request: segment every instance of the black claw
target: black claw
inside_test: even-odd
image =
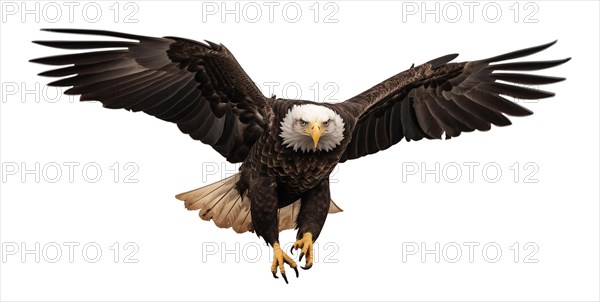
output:
[[[279,278],[276,273],[277,272],[272,272],[274,278],[277,279]]]
[[[298,267],[293,267],[293,268],[295,271],[297,279],[299,276],[299,272],[297,268]]]
[[[302,261],[302,259],[304,255],[304,254],[302,251],[299,258],[299,261]]]
[[[285,273],[282,273],[282,276],[286,283],[287,284],[289,284]]]
[[[313,265],[312,263],[306,266],[303,266],[302,269],[306,270],[310,269]]]
[[[293,253],[294,247],[292,246],[290,250],[291,255],[295,255]]]

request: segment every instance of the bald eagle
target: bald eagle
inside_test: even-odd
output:
[[[330,198],[329,176],[337,164],[385,150],[401,140],[446,139],[459,136],[462,132],[487,131],[492,126],[510,126],[508,116],[528,116],[531,111],[505,98],[536,99],[551,97],[554,93],[524,87],[559,82],[562,78],[514,72],[546,69],[567,62],[570,58],[550,61],[504,62],[536,53],[550,47],[554,42],[512,52],[482,60],[450,63],[458,54],[446,55],[406,70],[343,102],[327,103],[265,97],[225,46],[208,41],[201,42],[175,37],[159,38],[99,30],[47,29],[52,32],[104,36],[123,39],[102,41],[33,41],[41,45],[64,49],[98,49],[95,51],[38,58],[30,61],[49,65],[66,66],[40,73],[45,76],[62,78],[47,85],[70,88],[64,94],[79,95],[81,101],[99,100],[105,108],[141,111],[163,120],[175,123],[183,133],[210,146],[232,163],[242,163],[239,173],[213,184],[178,195],[188,210],[198,210],[201,219],[212,220],[221,228],[231,228],[238,233],[253,231],[275,249],[271,272],[276,279],[278,268],[287,284],[284,263],[290,266],[298,276],[297,263],[280,248],[278,233],[285,229],[298,229],[296,241],[291,250],[301,249],[299,261],[306,255],[305,270],[313,265],[313,243],[319,236],[328,214],[342,211]]]

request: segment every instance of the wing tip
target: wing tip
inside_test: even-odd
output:
[[[83,33],[88,32],[93,30],[78,29],[60,28],[41,28],[40,31],[50,32],[63,33]]]
[[[549,47],[557,43],[558,39],[554,39],[556,40],[547,43],[543,45],[539,45],[541,46],[545,46],[545,48]]]
[[[136,40],[153,39],[157,39],[155,38],[146,36],[129,34],[120,32],[105,30],[83,29],[59,28],[42,28],[41,31],[52,32],[56,33],[77,34],[95,35],[112,37],[116,38],[120,38]]]
[[[534,53],[545,50],[546,49],[552,46],[557,43],[558,40],[556,38],[556,40],[543,44],[536,46],[530,47],[529,49],[535,52],[532,53]]]
[[[542,51],[548,48],[557,43],[558,39],[553,41],[539,45],[518,50],[510,52],[483,60],[483,62],[490,63],[502,61],[519,58],[531,55]]]
[[[533,115],[534,112],[527,108],[521,106],[520,110],[521,108],[522,110],[516,114],[511,114],[505,113],[512,116],[521,117],[529,116]]]
[[[31,41],[32,43],[43,46],[52,47],[56,42],[53,43],[53,41],[37,40],[33,40],[35,41]]]
[[[43,64],[44,64],[43,62],[45,58],[36,58],[28,60],[28,62],[32,63]]]
[[[53,70],[49,70],[47,71],[41,72],[37,74],[37,76],[50,77],[52,76],[48,74],[50,74]],[[29,62],[31,62],[34,60],[29,60]]]

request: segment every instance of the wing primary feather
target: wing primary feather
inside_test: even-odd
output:
[[[51,82],[46,85],[51,86],[62,87],[75,86],[80,87],[97,83],[103,81],[110,80],[122,76],[132,74],[136,71],[140,70],[138,66],[128,66],[123,68],[104,71],[99,73],[78,75]]]
[[[537,89],[533,89],[521,86],[510,85],[496,82],[481,85],[479,89],[483,89],[492,93],[506,95],[521,99],[538,99],[551,97],[555,95],[555,93]]]
[[[72,29],[50,28],[40,29],[43,31],[60,33],[77,34],[84,34],[91,35],[106,36],[138,40],[148,39],[149,40],[156,40],[156,38],[147,36],[129,34],[118,32],[103,30],[98,30],[76,29]]]
[[[126,86],[122,87],[120,90],[116,88],[116,93],[113,94],[112,97],[107,97],[101,102],[108,108],[125,108],[123,103],[134,98],[136,94],[143,93],[147,89],[151,89],[155,85],[161,81],[161,74],[157,72],[146,77],[140,78],[136,80],[131,82]]]
[[[134,94],[127,96],[124,95],[121,99],[121,103],[114,103],[113,105],[122,107],[128,110],[136,112],[143,110],[148,107],[148,100],[152,101],[153,99],[158,98],[165,93],[169,93],[169,90],[176,90],[186,82],[182,83],[180,78],[176,76],[170,76],[159,81],[155,81],[148,87],[139,91]],[[170,88],[174,86],[177,88]]]
[[[51,70],[39,73],[38,76],[55,77],[60,77],[74,75],[81,75],[101,72],[108,71],[121,68],[132,65],[132,66],[136,63],[132,61],[124,61],[120,59],[115,59],[117,60],[106,61],[98,63],[89,64],[81,65],[75,65]]]
[[[43,64],[50,65],[66,65],[75,64],[75,65],[96,63],[101,62],[113,60],[119,58],[124,58],[128,55],[128,50],[124,49],[125,50],[114,50],[100,51],[81,53],[74,54],[60,55],[38,58],[30,60],[30,62]]]
[[[538,70],[545,69],[557,66],[569,61],[572,58],[567,58],[558,60],[538,61],[516,62],[498,64],[490,65],[487,69],[498,70],[503,70],[526,71],[533,71]]]
[[[156,78],[158,76],[156,72],[148,70],[144,70],[136,73],[127,74],[107,80],[83,86],[74,87],[65,91],[65,94],[74,94],[72,95],[82,94],[82,97],[89,98],[102,98],[103,103],[122,91],[124,88],[132,86],[140,82]]]
[[[125,48],[138,45],[138,42],[118,41],[31,41],[36,44],[54,48],[65,49],[83,49],[106,48],[116,48],[121,47]]]
[[[503,81],[529,85],[539,85],[550,84],[566,80],[565,78],[559,77],[545,76],[529,74],[513,73],[493,73],[489,76],[494,79]]]
[[[507,53],[489,58],[481,61],[488,63],[508,60],[522,57],[530,55],[541,51],[551,46],[557,42],[557,40],[537,46],[527,48]]]
[[[476,102],[493,110],[505,113],[512,116],[527,116],[533,114],[533,112],[526,108],[521,106],[514,102],[508,100],[496,94],[492,93],[485,92],[475,89],[467,93],[467,97]]]

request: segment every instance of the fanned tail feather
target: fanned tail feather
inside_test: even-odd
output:
[[[253,232],[253,228],[250,210],[250,199],[245,195],[241,197],[235,186],[240,177],[238,173],[215,183],[177,195],[176,198],[185,202],[186,209],[191,210],[200,210],[199,213],[200,218],[207,221],[212,219],[217,226],[221,228],[232,228],[236,233]],[[279,231],[296,228],[296,219],[300,209],[300,199],[283,208],[279,209]],[[337,213],[343,211],[331,200],[330,205],[329,213]]]

